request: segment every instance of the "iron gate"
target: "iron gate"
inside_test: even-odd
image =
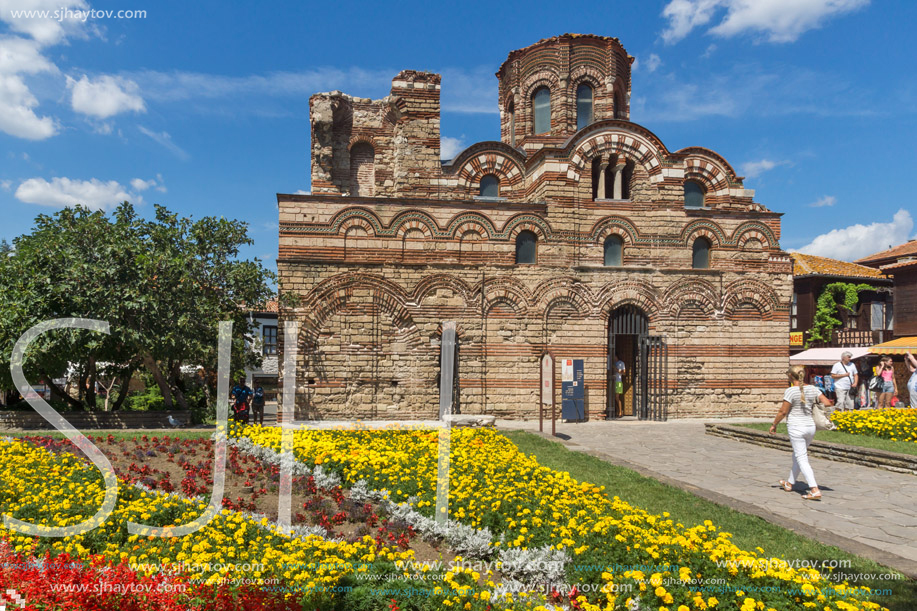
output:
[[[616,342],[616,335],[625,335],[634,337],[635,355],[632,374],[633,390],[631,397],[633,414],[640,420],[666,420],[668,404],[668,354],[665,339],[661,336],[649,335],[648,319],[642,310],[630,304],[626,304],[616,309],[609,318],[608,337],[606,411],[607,419],[614,418],[615,411],[614,407],[615,395],[614,390]]]
[[[634,412],[640,420],[652,420],[663,421],[667,420],[668,397],[667,370],[668,357],[666,341],[660,336],[643,335],[638,338],[639,346],[638,370],[636,373],[640,382],[636,387],[639,391],[634,393]]]

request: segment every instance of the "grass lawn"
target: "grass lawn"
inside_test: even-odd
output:
[[[147,429],[117,429],[113,430],[86,430],[80,431],[88,437],[106,437],[111,434],[116,440],[131,439],[138,439],[145,435],[150,438],[155,437],[161,438],[166,436],[177,439],[189,439],[208,438],[213,434],[213,430],[208,429],[194,430]],[[45,436],[57,439],[64,439],[65,437],[62,433],[55,431],[28,430],[24,431],[0,431],[0,437],[8,436],[13,438],[28,437],[40,437]]]
[[[604,486],[609,496],[617,496],[652,513],[669,512],[673,518],[685,525],[695,525],[709,519],[720,529],[732,533],[734,542],[741,548],[751,550],[760,545],[769,556],[778,556],[790,559],[850,561],[850,566],[840,570],[847,574],[869,574],[888,573],[893,571],[872,561],[806,538],[755,516],[748,515],[714,503],[624,468],[585,454],[571,451],[559,443],[552,442],[533,434],[520,431],[502,432],[526,454],[534,454],[542,465],[568,473],[576,479]],[[891,590],[890,595],[875,595],[874,601],[894,611],[912,611],[917,600],[917,582],[899,575],[901,580],[863,579],[851,584],[879,590]]]
[[[836,431],[821,430],[815,433],[815,440],[881,450],[912,455],[917,455],[917,443],[906,441],[894,441],[873,436]],[[744,423],[734,425],[762,431],[768,431],[771,423]],[[778,426],[778,433],[786,435],[787,431],[786,424],[781,422]]]

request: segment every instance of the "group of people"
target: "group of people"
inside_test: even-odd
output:
[[[254,416],[252,421],[263,426],[264,422],[264,415],[265,397],[263,388],[259,384],[253,391],[246,383],[245,378],[239,378],[238,382],[233,388],[230,395],[233,413],[232,414],[233,419],[241,423],[248,424],[250,415],[253,411]]]
[[[805,384],[806,372],[803,366],[793,366],[787,372],[790,387],[785,391],[783,401],[769,432],[775,434],[779,423],[786,418],[788,432],[793,451],[792,465],[787,480],[779,480],[779,487],[788,492],[793,490],[801,474],[809,487],[802,499],[819,501],[822,495],[808,459],[808,448],[814,438],[816,427],[813,412],[817,402],[823,406],[827,416],[835,410],[847,410],[854,409],[859,377],[856,366],[851,361],[853,355],[849,352],[843,352],[840,361],[833,366],[830,377],[834,384],[836,403],[825,396],[821,389],[813,385]],[[876,371],[882,385],[879,396],[880,406],[890,407],[890,398],[898,394],[891,357],[882,356]],[[908,351],[905,356],[905,362],[911,375],[907,383],[911,407],[917,407],[917,359]]]

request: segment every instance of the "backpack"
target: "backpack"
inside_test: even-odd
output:
[[[263,389],[259,387],[259,388],[255,389],[253,396],[253,402],[259,404],[264,403],[265,398]]]
[[[877,375],[872,377],[868,384],[869,391],[879,391],[882,387],[883,381],[881,376]]]

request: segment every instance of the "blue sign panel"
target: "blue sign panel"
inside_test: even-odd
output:
[[[580,359],[562,359],[562,393],[562,403],[561,418],[565,420],[585,420],[584,401],[585,397],[584,386],[584,361]]]

